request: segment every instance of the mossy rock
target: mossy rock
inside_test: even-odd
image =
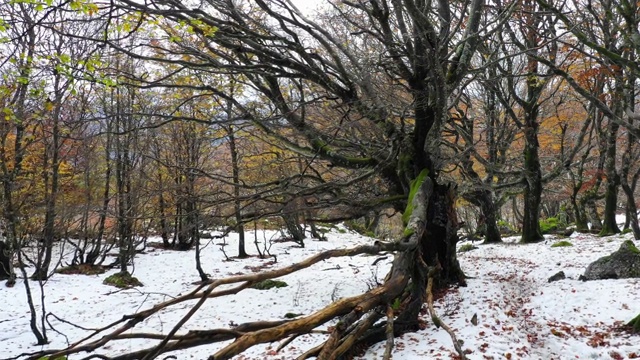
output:
[[[54,358],[52,358],[48,356],[44,356],[37,359],[38,360],[67,360],[67,356],[62,356]]]
[[[622,243],[619,249],[610,255],[602,257],[589,265],[581,279],[586,280],[612,279],[631,278],[640,278],[640,251],[630,239]]]
[[[566,224],[554,217],[550,217],[545,219],[541,219],[539,223],[542,234],[546,234],[555,233],[565,229],[566,228]]]
[[[570,242],[565,240],[554,243],[554,244],[551,245],[552,248],[561,247],[569,247],[574,245]]]
[[[634,241],[628,240],[624,242],[623,242],[622,246],[623,246],[628,250],[634,253],[639,254],[640,254],[640,249],[637,248],[633,242]]]
[[[461,248],[458,249],[458,253],[461,253],[471,251],[477,249],[478,249],[478,247],[471,244],[465,244],[459,247]]]
[[[107,277],[103,282],[104,284],[114,286],[120,288],[130,288],[140,286],[144,286],[138,279],[127,272],[120,272]]]
[[[507,236],[513,236],[517,234],[518,232],[515,226],[511,224],[504,220],[498,220],[497,223],[498,229],[501,235],[506,237]]]
[[[288,286],[288,284],[284,281],[268,279],[257,283],[251,286],[251,288],[259,290],[267,290],[273,288],[279,288]]]

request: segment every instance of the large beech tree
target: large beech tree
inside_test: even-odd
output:
[[[418,315],[432,288],[465,283],[455,252],[458,224],[456,216],[454,186],[440,183],[439,174],[448,161],[441,147],[443,125],[449,120],[449,108],[461,84],[469,74],[469,64],[482,35],[479,29],[484,8],[483,0],[468,1],[382,0],[328,2],[324,12],[310,19],[287,0],[255,1],[211,0],[196,8],[177,0],[141,2],[123,0],[111,2],[104,36],[94,40],[135,58],[171,65],[172,71],[155,78],[148,73],[134,82],[146,86],[175,87],[174,77],[185,70],[224,75],[242,75],[247,96],[259,101],[245,101],[224,91],[226,87],[216,83],[189,85],[192,90],[232,103],[235,116],[250,122],[268,138],[289,150],[340,170],[340,179],[307,181],[321,200],[334,204],[345,204],[342,190],[379,176],[385,185],[370,198],[350,199],[352,216],[392,203],[404,212],[405,229],[403,238],[393,242],[325,253],[304,262],[305,266],[324,257],[395,251],[396,257],[384,284],[364,294],[341,300],[304,318],[283,322],[245,324],[228,333],[235,341],[219,350],[211,359],[227,359],[258,343],[274,341],[308,331],[336,317],[341,319],[323,344],[307,353],[322,359],[348,358],[354,349],[419,327]],[[119,358],[153,358],[161,353],[190,344],[220,341],[221,337],[202,332],[190,341],[174,341],[177,330],[208,298],[231,291],[213,292],[219,284],[241,282],[234,291],[239,291],[257,281],[305,267],[299,265],[278,272],[205,283],[187,296],[135,315],[136,320],[123,326],[129,327],[163,307],[194,298],[200,299],[189,314],[155,346]],[[135,29],[146,21],[153,26],[149,41],[138,41],[138,47],[121,48],[119,39],[110,40],[111,28],[117,23],[123,28]],[[73,346],[58,355],[98,348],[119,335],[121,328],[88,346]],[[481,31],[497,30],[503,20],[498,17]],[[372,326],[386,315],[391,326]],[[402,305],[395,313],[389,304],[399,298]],[[461,356],[465,357],[451,330],[446,325]],[[119,18],[132,23],[130,27],[116,20],[121,13],[128,16]]]
[[[440,2],[436,4],[424,1],[365,1],[334,4],[322,17],[312,21],[287,1],[243,2],[221,0],[208,2],[207,8],[192,9],[177,1],[162,1],[149,6],[127,1],[115,2],[125,11],[137,11],[157,20],[168,36],[168,42],[150,41],[151,51],[119,49],[132,56],[210,72],[245,75],[248,85],[266,105],[249,107],[227,94],[216,84],[201,84],[200,90],[233,101],[238,115],[250,120],[270,137],[277,139],[292,150],[349,170],[346,174],[359,176],[374,168],[389,184],[387,195],[408,195],[411,181],[424,171],[434,183],[436,196],[430,197],[432,221],[421,241],[423,261],[429,265],[441,264],[443,283],[460,281],[462,277],[453,250],[455,243],[455,212],[448,202],[449,187],[438,185],[438,176],[447,159],[440,152],[442,126],[448,119],[449,101],[468,72],[468,66],[479,38],[478,27],[482,13],[482,1],[477,0],[466,4]],[[327,105],[341,109],[340,115],[330,119],[319,119],[307,115],[308,108]],[[168,85],[166,76],[162,81],[145,80],[150,84],[160,86]],[[295,137],[283,131],[282,120],[295,132]],[[110,45],[118,49],[117,42],[106,41]]]

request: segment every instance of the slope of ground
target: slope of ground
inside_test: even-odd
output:
[[[577,279],[589,263],[616,250],[631,235],[620,235],[604,238],[578,234],[569,239],[573,247],[552,248],[553,238],[539,244],[517,245],[514,238],[508,238],[504,244],[480,245],[478,249],[458,255],[469,278],[467,287],[449,290],[436,304],[441,319],[456,330],[469,359],[621,359],[640,357],[640,338],[616,331],[622,320],[629,320],[640,311],[640,279],[628,279],[582,282]],[[298,273],[281,278],[289,286],[270,290],[248,289],[234,296],[212,299],[185,325],[184,330],[222,328],[249,321],[284,319],[287,313],[308,314],[340,298],[358,294],[382,281],[389,267],[391,257],[373,264],[377,257],[358,256],[350,258],[330,259]],[[57,317],[86,328],[97,328],[192,289],[197,278],[194,263],[194,252],[167,251],[148,247],[144,254],[137,256],[133,274],[145,284],[143,288],[120,290],[102,284],[103,279],[116,271],[94,276],[56,274],[45,285],[45,308]],[[252,258],[227,262],[220,249],[222,240],[203,242],[202,262],[205,271],[215,278],[283,267],[326,249],[350,247],[374,241],[339,228],[327,234],[328,242],[308,240],[304,249],[289,243],[272,242],[271,253],[277,255],[277,260]],[[21,281],[12,288],[0,287],[0,358],[4,359],[39,350],[29,329],[29,314],[23,285]],[[429,325],[423,331],[404,335],[396,340],[393,359],[455,359],[451,339],[443,330],[436,328],[426,319]],[[252,347],[237,359],[292,359],[322,340],[325,335],[316,334],[300,337],[276,354],[277,344],[265,344]],[[193,303],[183,303],[148,319],[137,327],[135,331],[168,332]],[[52,317],[48,317],[55,331],[47,330],[51,343],[44,348],[60,348],[85,336],[88,332]],[[114,355],[153,345],[147,340],[121,340],[110,344],[100,353]],[[223,344],[212,344],[174,354],[179,359],[205,359]],[[361,359],[381,359],[385,345],[378,344],[362,355]],[[232,255],[236,252],[236,235],[225,238],[227,254]],[[268,243],[278,235],[272,231],[257,234],[257,241]],[[551,283],[546,280],[560,269],[566,273],[567,279]],[[32,283],[34,294],[39,297],[38,285]],[[470,323],[474,313],[477,317],[477,326]],[[254,239],[254,234],[249,232],[248,239]]]

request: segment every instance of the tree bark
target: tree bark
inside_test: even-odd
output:
[[[602,229],[600,232],[600,236],[612,235],[620,232],[616,220],[618,187],[620,182],[619,176],[616,170],[617,139],[618,125],[611,122],[608,127],[607,140],[605,171],[606,175],[605,198],[605,206],[603,214]]]
[[[594,198],[591,197],[587,199],[585,204],[586,208],[587,216],[591,225],[590,231],[594,232],[600,232],[602,229],[602,223],[599,215],[597,209],[596,203]]]
[[[489,191],[484,194],[485,199],[482,203],[481,209],[485,217],[485,223],[486,227],[485,232],[485,243],[497,243],[502,242],[500,231],[497,224],[497,210],[491,194]]]
[[[11,278],[12,274],[12,268],[11,264],[12,258],[8,247],[4,241],[0,241],[0,280],[6,280]]]
[[[36,264],[36,269],[32,275],[32,279],[37,280],[47,280],[49,269],[52,259],[52,250],[55,237],[56,206],[58,194],[60,161],[59,158],[60,141],[60,121],[62,101],[62,95],[60,87],[60,80],[59,75],[56,75],[54,83],[55,95],[53,116],[53,123],[51,137],[51,143],[45,147],[44,162],[45,173],[43,177],[45,189],[45,211],[44,226],[42,236],[42,247],[39,251],[38,260]]]
[[[627,182],[623,180],[622,183],[622,188],[626,196],[627,200],[627,208],[626,217],[633,232],[635,240],[640,240],[640,228],[638,220],[638,213],[635,201],[634,191],[631,187]]]
[[[525,129],[525,159],[524,163],[525,179],[523,226],[521,241],[525,243],[537,242],[544,239],[539,226],[540,205],[542,190],[542,179],[538,152],[537,129],[537,123]]]
[[[245,238],[245,233],[242,216],[242,207],[240,195],[240,177],[239,156],[236,144],[235,133],[233,125],[229,125],[226,130],[229,140],[229,147],[231,158],[232,174],[234,198],[233,203],[234,207],[235,229],[237,232],[239,237],[238,248],[238,258],[245,258],[249,256],[246,251]],[[227,110],[227,117],[231,118],[231,111],[232,103],[228,101]]]

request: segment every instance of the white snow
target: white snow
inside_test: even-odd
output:
[[[625,359],[640,355],[640,338],[613,330],[640,312],[640,278],[582,282],[577,279],[589,263],[616,250],[624,240],[631,239],[631,234],[601,238],[577,233],[570,239],[572,247],[550,248],[555,241],[552,237],[541,243],[528,245],[516,244],[517,238],[507,238],[505,244],[479,245],[479,249],[458,254],[461,264],[468,277],[468,286],[451,289],[437,301],[436,308],[442,320],[456,330],[469,359]],[[223,328],[249,321],[264,320],[283,320],[286,313],[309,314],[340,298],[359,294],[383,279],[390,265],[391,257],[372,265],[378,257],[356,256],[326,260],[310,268],[281,278],[290,286],[266,291],[247,289],[235,295],[208,300],[179,333],[197,329]],[[67,321],[88,328],[97,328],[193,289],[198,278],[195,268],[194,251],[184,252],[149,248],[135,259],[134,275],[145,285],[136,289],[120,290],[102,284],[102,280],[117,270],[96,276],[55,274],[45,285],[46,310]],[[14,288],[0,287],[0,359],[50,348],[62,348],[90,333],[49,316],[49,321],[56,331],[46,331],[51,343],[44,347],[34,346],[35,340],[29,329],[29,310],[26,304],[23,283],[20,279]],[[270,253],[277,255],[277,263],[256,257],[225,262],[219,244],[223,240],[214,240],[202,250],[202,266],[213,278],[252,273],[258,267],[268,270],[283,267],[328,249],[350,247],[375,241],[358,234],[334,230],[326,235],[330,241],[322,242],[308,239],[303,249],[291,243],[274,243]],[[444,330],[435,328],[426,314],[427,329],[397,337],[393,359],[455,359],[456,355],[450,338]],[[316,334],[299,337],[277,354],[278,343],[255,345],[236,359],[292,359],[322,341],[326,335]],[[186,302],[162,311],[128,332],[168,333],[195,302]],[[126,339],[113,342],[99,352],[108,355],[116,355],[151,346],[155,341]],[[205,359],[226,343],[218,343],[173,353],[178,359]],[[381,359],[385,345],[381,343],[370,348],[361,359]],[[237,235],[231,234],[226,239],[229,256],[236,254]],[[551,283],[546,280],[561,269],[567,274],[567,279]],[[247,233],[249,253],[256,253],[252,244],[254,233]],[[258,234],[258,240],[270,239],[275,233]],[[30,282],[36,298],[40,296],[37,283]],[[477,313],[478,324],[474,326],[469,320]],[[77,360],[88,354],[70,356]]]

